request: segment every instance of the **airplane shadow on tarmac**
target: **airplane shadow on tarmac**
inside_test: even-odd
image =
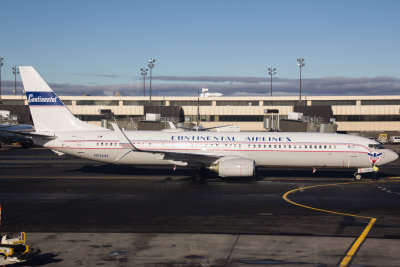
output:
[[[183,168],[178,168],[174,171],[172,167],[158,166],[136,166],[124,165],[106,164],[101,165],[87,165],[80,167],[82,168],[66,171],[67,172],[80,172],[88,174],[98,174],[117,175],[126,176],[137,175],[150,176],[148,175],[155,176],[191,176],[194,170],[195,169]]]
[[[189,179],[195,171],[195,169],[182,167],[175,170],[171,167],[161,166],[135,166],[123,165],[105,164],[99,165],[85,165],[80,168],[66,171],[67,172],[79,172],[87,174],[106,175],[117,175],[122,177],[135,175],[136,176],[144,175],[142,176],[163,176],[167,177],[180,176],[187,176]],[[311,169],[298,169],[259,168],[256,173],[257,177],[236,177],[222,178],[222,180],[231,181],[241,181],[268,180],[268,178],[314,178],[318,179],[331,178],[345,179],[344,178],[352,179],[355,170],[324,169],[320,169],[313,173]],[[209,171],[209,178],[214,179],[219,178],[215,173]],[[378,177],[385,177],[393,175],[389,173],[381,172]],[[372,174],[363,174],[363,178],[370,179]]]

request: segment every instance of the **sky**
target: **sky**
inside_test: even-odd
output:
[[[150,1],[96,0],[0,0],[0,57],[5,57],[2,69],[2,94],[10,94],[14,87],[13,66],[33,66],[59,95],[112,95],[116,90],[124,95],[143,96],[143,79],[139,69],[146,66],[150,58],[156,59],[152,75],[152,95],[157,96],[195,96],[201,88],[209,88],[210,92],[219,92],[227,96],[261,96],[270,95],[270,78],[267,71],[267,67],[276,67],[276,73],[273,77],[273,96],[299,95],[299,70],[296,59],[303,56],[306,65],[302,68],[302,95],[400,95],[400,33],[399,1],[339,0],[282,0],[278,1],[260,0],[154,0]],[[149,88],[149,71],[146,77],[146,96]],[[17,75],[18,92],[22,93],[22,85]]]

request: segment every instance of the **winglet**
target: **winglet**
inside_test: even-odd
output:
[[[119,127],[116,123],[112,122],[111,121],[112,128],[113,126],[114,131],[117,135],[118,138],[121,145],[124,146],[123,144],[130,144],[132,150],[135,151],[140,151],[139,149],[134,146],[134,145],[129,139],[126,135]]]
[[[172,123],[174,122],[168,121],[170,128],[171,129],[176,129],[175,125]]]

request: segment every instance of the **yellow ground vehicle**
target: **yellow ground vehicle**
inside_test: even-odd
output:
[[[388,135],[384,133],[382,133],[378,135],[377,141],[382,144],[387,144],[388,142]]]
[[[25,257],[30,251],[30,247],[25,244],[26,238],[25,232],[21,232],[20,237],[14,238],[10,238],[8,235],[0,236],[0,266],[8,265],[9,264],[13,264],[25,261]]]

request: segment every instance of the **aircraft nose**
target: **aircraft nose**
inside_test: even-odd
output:
[[[398,153],[395,152],[391,150],[388,150],[385,157],[386,158],[388,163],[394,161],[398,159],[399,157]]]

